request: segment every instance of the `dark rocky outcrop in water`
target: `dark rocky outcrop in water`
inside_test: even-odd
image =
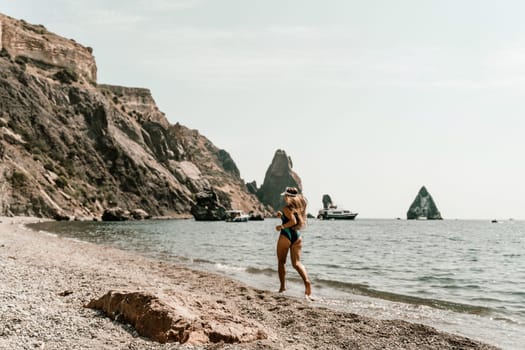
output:
[[[102,215],[102,221],[117,221],[140,220],[144,220],[152,217],[145,211],[141,209],[134,209],[130,211],[123,209],[119,207],[115,207],[113,208],[109,208],[105,209]]]
[[[102,220],[105,221],[127,221],[132,219],[131,213],[130,212],[119,207],[114,207],[116,208],[111,208],[105,209],[102,215]]]
[[[283,207],[284,202],[280,194],[284,191],[286,187],[297,187],[301,193],[302,191],[302,185],[300,177],[292,170],[293,164],[291,159],[284,150],[277,150],[271,163],[266,173],[263,184],[257,192],[257,196],[261,202],[270,206],[275,210],[279,210]]]
[[[218,196],[213,189],[205,189],[195,195],[196,202],[191,209],[192,214],[197,221],[217,221],[226,219],[226,206],[224,206]]]
[[[418,194],[408,210],[407,215],[407,220],[416,219],[442,220],[441,215],[432,197],[424,186],[420,190]]]
[[[329,207],[333,205],[333,203],[330,196],[328,194],[324,194],[322,198],[323,207],[324,209],[328,209]]]
[[[0,14],[0,215],[26,215],[61,218],[93,218],[101,216],[104,209],[119,206],[125,211],[141,209],[153,216],[190,216],[190,209],[195,203],[194,194],[211,187],[227,208],[269,213],[254,194],[249,193],[236,165],[228,153],[216,147],[197,131],[178,124],[170,124],[164,114],[157,107],[149,89],[96,84],[96,63],[91,49],[47,31],[43,26],[30,24]]]
[[[252,211],[253,212],[249,212],[249,220],[252,221],[263,221],[264,219],[264,218],[263,214],[254,212]]]

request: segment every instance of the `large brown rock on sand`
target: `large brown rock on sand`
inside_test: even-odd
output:
[[[162,300],[155,296],[144,292],[109,291],[100,298],[91,300],[85,307],[101,310],[110,318],[119,322],[131,324],[140,335],[161,343],[174,342],[193,344],[201,344],[222,342],[227,343],[244,343],[267,338],[266,334],[259,326],[252,324],[245,320],[236,318],[230,314],[223,315],[209,312],[204,316],[180,303]]]

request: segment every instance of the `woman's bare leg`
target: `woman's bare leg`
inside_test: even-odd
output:
[[[303,280],[305,287],[305,295],[310,296],[311,294],[311,283],[308,277],[306,270],[304,266],[300,261],[302,246],[302,238],[301,238],[295,242],[290,247],[291,259],[293,267],[295,268]]]
[[[280,282],[280,287],[279,292],[284,292],[286,289],[285,277],[286,271],[285,267],[288,251],[290,247],[291,242],[287,238],[280,234],[277,244],[278,273]]]

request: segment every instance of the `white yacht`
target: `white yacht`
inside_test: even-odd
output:
[[[227,210],[226,213],[227,217],[226,218],[226,222],[247,222],[249,219],[249,215],[240,210]]]
[[[328,220],[332,219],[337,220],[354,220],[358,214],[359,213],[354,213],[349,210],[339,209],[338,209],[336,205],[330,205],[328,208],[319,210],[317,218],[319,219]]]

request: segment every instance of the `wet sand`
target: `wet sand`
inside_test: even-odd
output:
[[[270,291],[258,290],[228,278],[146,258],[132,253],[33,231],[23,225],[40,219],[18,217],[12,218],[0,217],[0,349],[270,349],[494,349],[496,348],[468,338],[439,331],[431,327],[399,320],[380,320],[356,314],[316,307],[306,300],[290,297]],[[100,312],[84,307],[90,300],[100,297],[110,290],[146,292],[167,300],[175,301],[195,314],[218,320],[226,317],[263,330],[266,338],[245,343],[229,344],[223,342],[194,345],[173,343],[161,344],[142,337],[129,325],[113,321]]]

